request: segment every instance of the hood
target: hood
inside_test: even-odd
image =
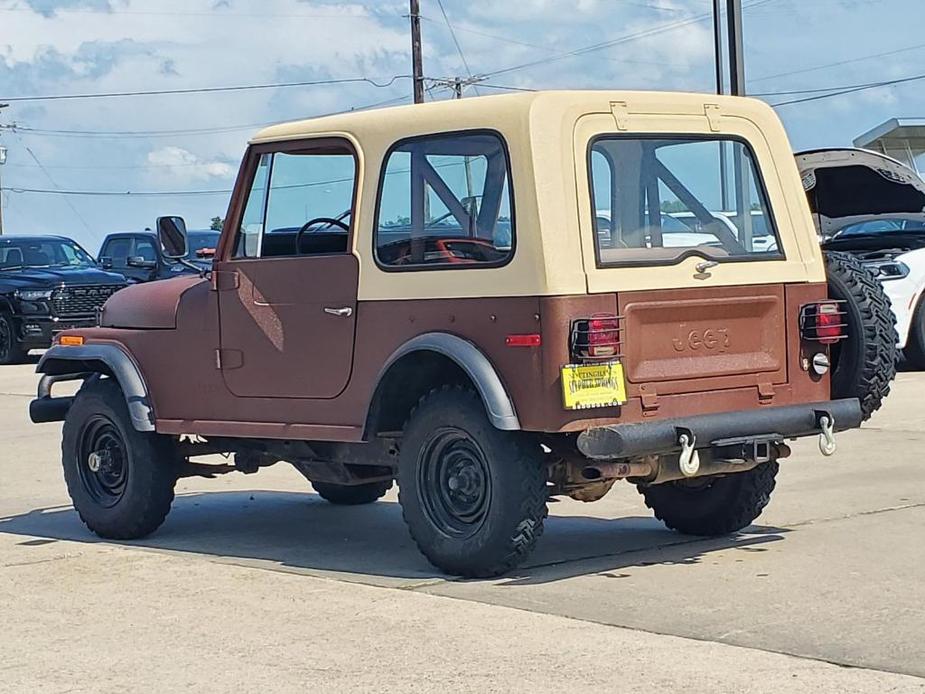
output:
[[[131,285],[110,297],[103,307],[100,322],[101,327],[142,329],[171,329],[176,327],[177,312],[181,296],[194,286],[200,286],[208,290],[211,285],[209,281],[196,275],[184,275],[159,281]]]
[[[925,182],[911,169],[897,160],[872,151],[857,149],[824,149],[797,153],[796,160],[818,231],[824,239],[848,224],[889,216],[920,215],[925,211]]]
[[[20,269],[0,270],[0,286],[4,286],[16,288],[50,288],[65,285],[113,285],[126,283],[124,276],[117,273],[104,271],[98,268],[31,268],[27,267]]]

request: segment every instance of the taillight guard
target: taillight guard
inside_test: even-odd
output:
[[[623,356],[622,348],[624,340],[624,317],[611,314],[594,314],[588,317],[573,320],[571,324],[570,349],[571,358],[577,362],[587,362],[591,363],[609,361],[619,358]]]
[[[847,317],[846,302],[842,300],[826,300],[805,305],[801,307],[800,316],[800,332],[802,339],[828,345],[837,343],[847,338]]]

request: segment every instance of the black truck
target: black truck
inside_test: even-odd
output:
[[[97,311],[112,294],[127,285],[123,275],[100,269],[92,257],[72,239],[56,236],[1,236],[0,241],[0,364],[23,363],[29,350],[49,347],[56,332],[70,328],[96,326]]]

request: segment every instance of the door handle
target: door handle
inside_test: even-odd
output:
[[[326,307],[323,309],[326,314],[342,317],[350,317],[353,313],[353,309],[350,307],[334,308],[330,307]]]
[[[719,261],[709,260],[698,263],[695,267],[698,274],[705,274],[709,270],[719,265]]]

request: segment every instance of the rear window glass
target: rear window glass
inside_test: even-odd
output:
[[[597,255],[599,266],[634,264],[672,264],[691,254],[717,260],[778,259],[783,257],[767,198],[750,148],[739,140],[678,138],[633,138],[615,135],[597,138],[591,145],[589,162]]]
[[[495,133],[471,132],[432,136],[404,141],[390,150],[382,176],[375,239],[376,260],[384,269],[458,269],[501,265],[507,262],[513,253],[514,230],[509,182],[509,162],[503,141]]]

